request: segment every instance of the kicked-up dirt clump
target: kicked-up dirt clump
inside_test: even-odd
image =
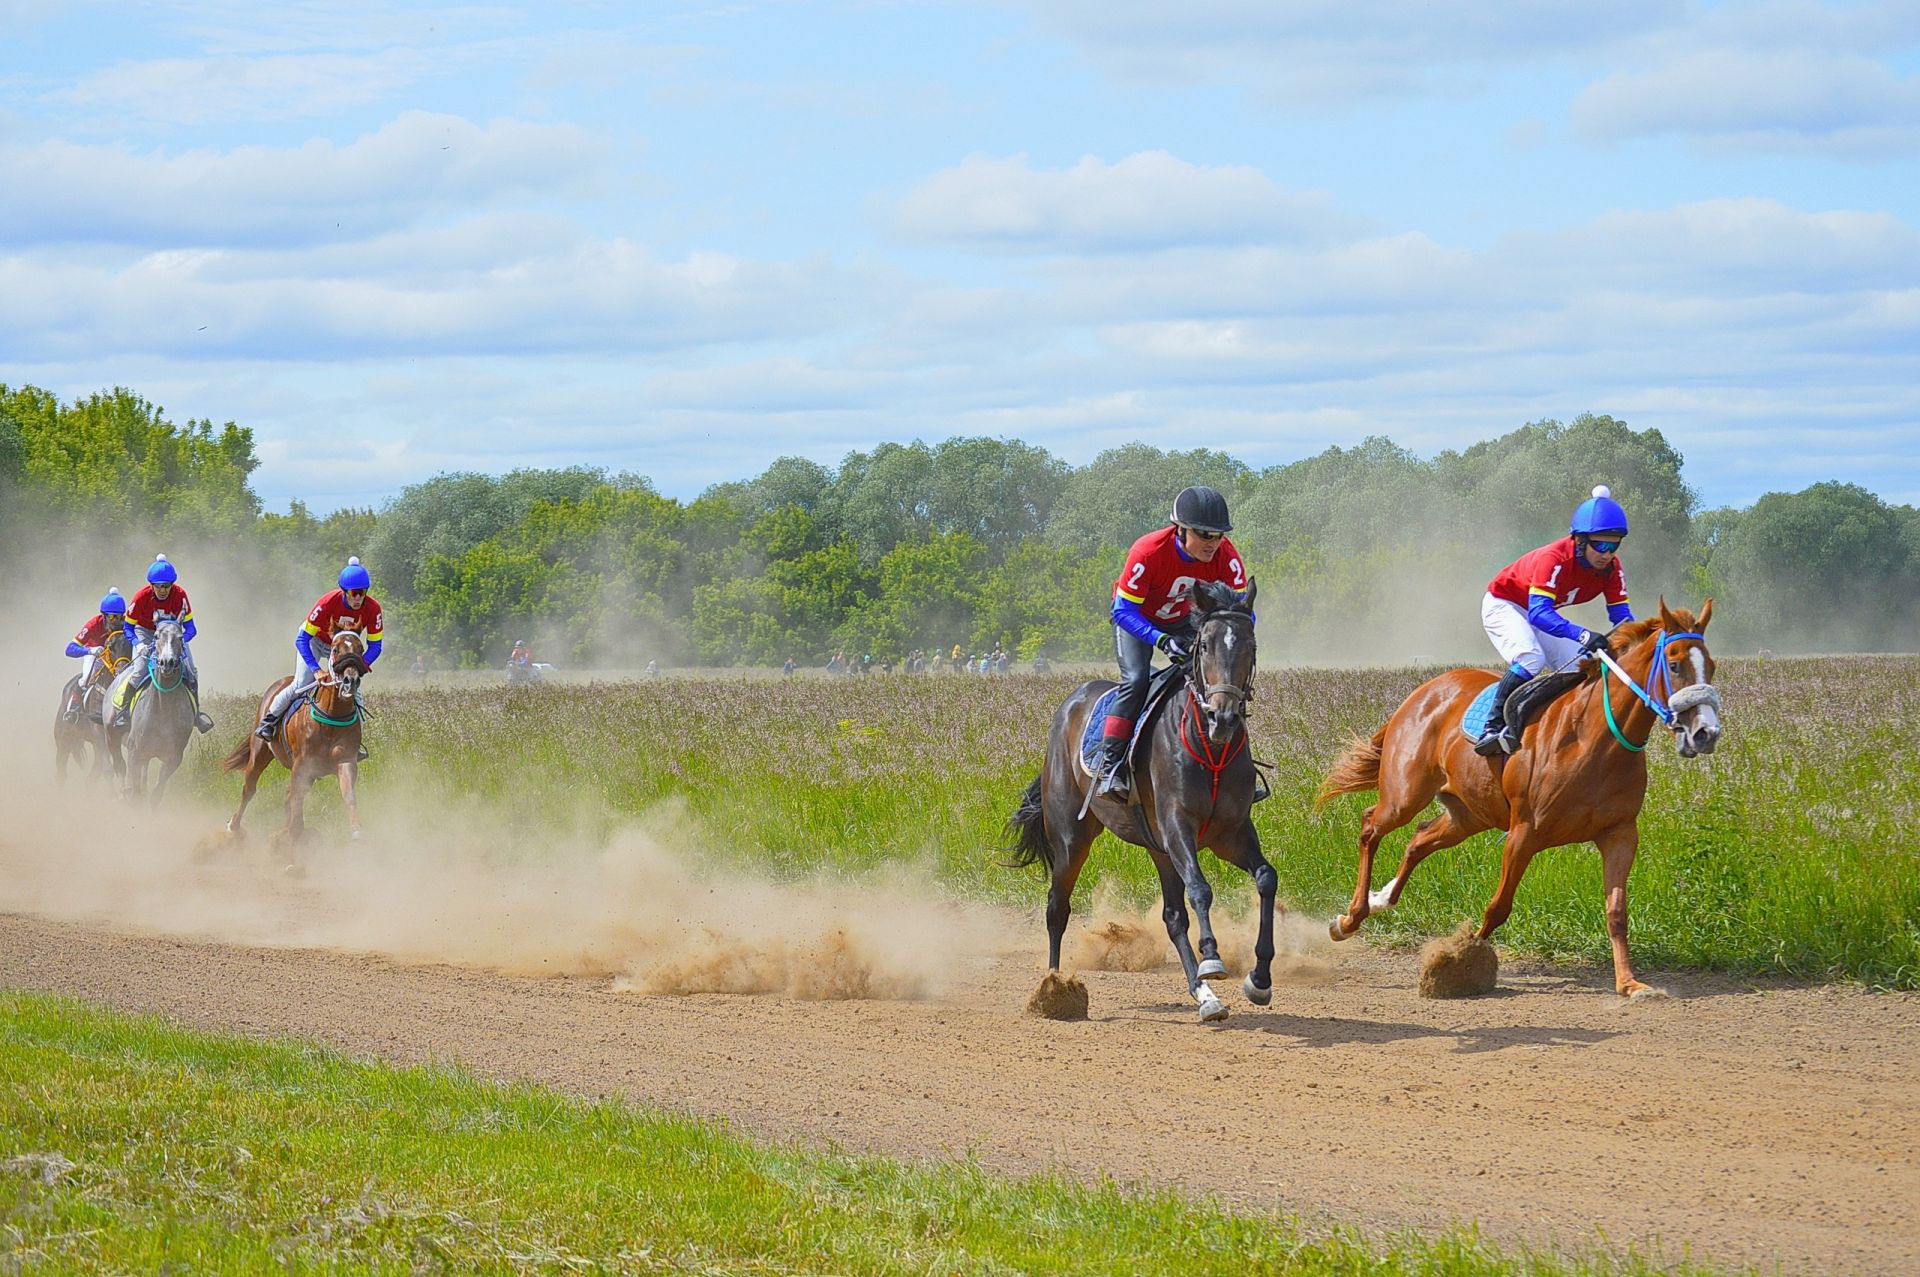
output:
[[[1498,972],[1498,956],[1492,944],[1477,937],[1472,922],[1463,922],[1452,934],[1429,941],[1422,949],[1418,993],[1422,998],[1458,998],[1485,995],[1495,988]]]
[[[1089,1004],[1088,992],[1084,983],[1074,976],[1063,976],[1059,971],[1049,971],[1027,1001],[1026,1010],[1030,1015],[1053,1020],[1084,1020],[1088,1018]]]

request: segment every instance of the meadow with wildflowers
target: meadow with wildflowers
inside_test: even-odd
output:
[[[498,812],[497,847],[516,858],[537,858],[553,829],[603,835],[659,804],[681,804],[702,836],[690,855],[740,862],[775,878],[906,870],[925,874],[930,890],[1036,907],[1045,893],[1035,877],[999,865],[1002,825],[1037,768],[1053,709],[1085,672],[1048,674],[758,678],[682,675],[633,682],[371,688],[373,759],[363,769],[363,809],[377,822],[382,790],[454,805],[485,799]],[[1661,737],[1647,751],[1652,774],[1630,894],[1634,953],[1647,970],[1694,968],[1920,988],[1920,855],[1907,835],[1920,817],[1920,658],[1895,656],[1722,661],[1726,738],[1712,758],[1682,761]],[[1274,795],[1255,816],[1287,905],[1312,916],[1331,916],[1350,894],[1362,794],[1314,807],[1313,792],[1344,741],[1369,732],[1433,669],[1262,670],[1251,718],[1254,756],[1274,765]],[[1598,855],[1583,845],[1547,852],[1533,863],[1500,943],[1526,955],[1602,964],[1607,958]],[[1416,942],[1480,914],[1498,876],[1498,835],[1487,833],[1425,862],[1397,911],[1369,922],[1369,933],[1390,942]],[[1157,899],[1157,885],[1145,854],[1103,836],[1083,880],[1083,894],[1102,881],[1134,903]],[[203,743],[189,762],[208,797],[231,800],[234,783],[212,769],[219,750]],[[326,782],[308,811],[324,837],[339,821],[337,796]],[[1246,905],[1248,880],[1206,859],[1224,901]],[[225,725],[240,722],[253,706],[231,697],[213,707]],[[1391,874],[1406,832],[1387,840],[1374,885]],[[270,773],[268,803],[285,775]]]

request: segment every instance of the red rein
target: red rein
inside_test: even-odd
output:
[[[1223,748],[1217,761],[1213,755],[1211,743],[1203,731],[1199,736],[1200,749],[1196,750],[1188,735],[1188,723],[1200,721],[1202,707],[1198,696],[1189,685],[1188,690],[1189,703],[1180,720],[1179,738],[1188,755],[1210,771],[1211,780],[1209,817],[1202,823],[1196,837],[1196,846],[1203,839],[1210,824],[1212,805],[1217,799],[1221,773],[1238,751],[1244,747],[1247,739],[1244,724],[1238,735]]]

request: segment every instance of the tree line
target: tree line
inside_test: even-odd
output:
[[[1553,537],[1595,482],[1609,483],[1634,522],[1623,556],[1640,613],[1660,594],[1689,605],[1716,596],[1716,635],[1729,650],[1914,650],[1920,627],[1920,512],[1843,482],[1767,494],[1746,509],[1704,509],[1684,477],[1682,455],[1660,434],[1599,414],[1530,423],[1468,448],[1422,458],[1382,437],[1260,470],[1219,451],[1127,444],[1077,467],[1019,440],[976,438],[881,444],[830,467],[793,456],[684,502],[662,495],[646,477],[594,467],[441,475],[406,488],[377,509],[265,512],[249,481],[259,463],[251,430],[233,423],[169,422],[162,408],[121,387],[66,404],[40,388],[0,386],[0,558],[12,581],[92,572],[85,559],[102,545],[218,544],[222,563],[276,598],[324,585],[350,552],[370,565],[395,647],[424,651],[435,664],[491,665],[523,636],[559,665],[820,663],[834,649],[895,660],[911,649],[985,651],[1000,641],[1021,657],[1101,658],[1109,651],[1108,598],[1126,545],[1164,521],[1175,492],[1205,482],[1229,496],[1238,544],[1260,585],[1261,643],[1268,660],[1475,659],[1481,652],[1477,602],[1491,574],[1516,554]]]

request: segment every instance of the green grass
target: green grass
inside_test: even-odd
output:
[[[0,992],[0,1261],[10,1272],[480,1272],[989,1273],[1594,1274],[1660,1271],[1632,1256],[1572,1258],[1497,1249],[1469,1231],[1369,1240],[1347,1232],[1309,1239],[1288,1219],[1229,1213],[1207,1202],[1049,1176],[1007,1179],[962,1162],[923,1166],[749,1142],[716,1125],[618,1103],[582,1101],[533,1086],[498,1087],[447,1068],[390,1068],[312,1047],[214,1037],[43,996]]]
[[[664,800],[683,803],[704,834],[703,856],[735,856],[773,875],[856,874],[903,862],[927,866],[945,887],[978,897],[1034,906],[1044,894],[1035,877],[995,866],[1000,828],[1036,770],[1053,710],[1075,676],[946,676],[830,680],[672,679],[603,686],[397,690],[372,680],[374,759],[363,772],[363,813],[376,828],[386,794],[486,810],[507,852],[537,859],[555,827],[599,837]],[[1648,748],[1652,777],[1630,898],[1635,964],[1645,972],[1690,968],[1848,979],[1897,988],[1920,988],[1920,853],[1909,833],[1920,820],[1920,657],[1722,662],[1726,736],[1712,759],[1681,761],[1663,734]],[[1338,911],[1352,892],[1358,816],[1371,797],[1348,796],[1315,810],[1311,795],[1345,739],[1372,731],[1429,670],[1262,671],[1253,722],[1254,753],[1277,764],[1276,796],[1257,810],[1257,825],[1288,902],[1319,917]],[[1531,867],[1501,942],[1524,954],[1606,963],[1598,854],[1585,845],[1544,853]],[[1411,942],[1479,916],[1497,880],[1498,835],[1485,834],[1425,862],[1396,912],[1368,923],[1372,934]],[[1144,853],[1103,837],[1081,889],[1105,878],[1136,903],[1157,898],[1157,885]],[[230,803],[238,783],[213,771],[224,733],[196,747],[187,782]],[[1251,898],[1245,876],[1209,861],[1209,875],[1229,903]],[[310,809],[322,828],[340,823],[330,784]],[[1384,844],[1374,886],[1389,879],[1407,833]],[[213,705],[223,724],[238,723],[252,705],[234,697]],[[265,793],[255,821],[277,820],[274,793]]]

